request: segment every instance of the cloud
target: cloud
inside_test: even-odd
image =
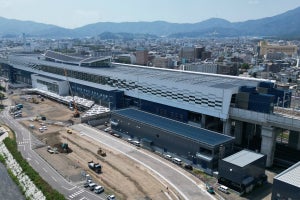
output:
[[[95,19],[100,18],[100,13],[96,11],[80,10],[76,10],[75,13],[77,17],[78,18],[91,19]]]
[[[260,1],[258,0],[252,0],[248,1],[248,5],[249,4],[255,5],[260,3]]]
[[[9,0],[0,0],[0,8],[8,8],[12,6],[12,2]]]

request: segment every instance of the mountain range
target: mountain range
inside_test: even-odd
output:
[[[254,20],[250,20],[242,22],[235,22],[233,23],[223,19],[217,18],[213,18],[197,23],[171,23],[163,21],[147,22],[124,22],[120,23],[106,22],[101,22],[88,25],[73,29],[62,28],[58,26],[40,23],[10,19],[0,17],[0,36],[5,37],[14,37],[24,33],[28,36],[56,38],[71,37],[71,38],[99,36],[107,39],[112,38],[131,38],[137,35],[174,37],[178,38],[183,37],[207,37],[211,36],[218,37],[254,36],[280,37],[291,38],[300,38],[300,7],[275,16]]]

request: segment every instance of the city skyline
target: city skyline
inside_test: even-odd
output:
[[[223,1],[214,0],[210,1],[206,0],[190,0],[186,1],[176,0],[163,0],[165,1],[153,0],[148,2],[135,0],[122,1],[118,0],[107,1],[97,0],[82,1],[78,0],[76,1],[66,0],[62,1],[54,0],[51,1],[47,0],[43,1],[31,0],[0,0],[0,8],[1,16],[9,19],[13,19],[51,24],[67,28],[75,28],[94,23],[101,22],[113,22],[164,21],[175,23],[197,23],[212,18],[221,18],[233,22],[238,22],[257,19],[274,16],[296,8],[300,6],[300,2],[296,0],[283,1],[281,0],[257,0],[237,1],[233,0]]]

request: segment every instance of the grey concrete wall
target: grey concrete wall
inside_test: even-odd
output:
[[[268,167],[272,166],[274,158],[274,154],[276,142],[275,143],[276,135],[276,129],[272,127],[264,126],[262,126],[261,137],[262,135],[261,149],[261,153],[267,155],[267,157],[266,166]]]

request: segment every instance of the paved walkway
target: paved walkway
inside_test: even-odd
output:
[[[8,175],[6,167],[1,163],[0,164],[0,199],[11,200],[25,200],[25,198],[22,194],[20,190],[17,185],[13,182],[9,175]]]

